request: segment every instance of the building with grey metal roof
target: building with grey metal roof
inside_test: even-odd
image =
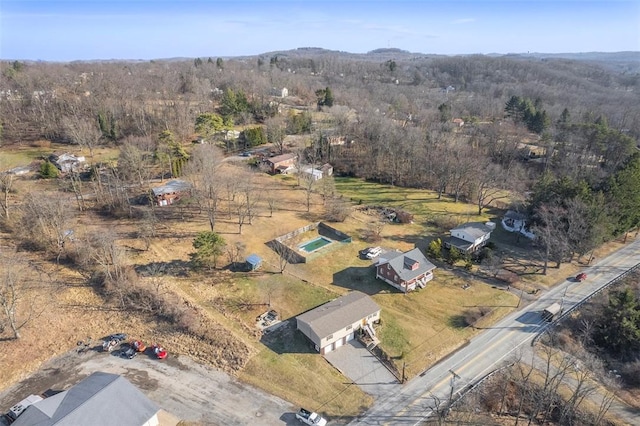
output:
[[[159,426],[158,413],[161,409],[125,378],[119,375],[101,372],[95,372],[67,390],[56,394],[31,405],[13,422],[13,426],[75,426],[80,425],[103,426]]]

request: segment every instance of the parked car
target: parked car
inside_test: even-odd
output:
[[[120,356],[121,356],[128,359],[133,359],[137,354],[135,347],[131,345],[127,345],[126,347],[122,348],[120,352]]]
[[[154,355],[155,355],[157,359],[165,359],[167,356],[167,351],[163,348],[160,346],[156,344],[155,343],[152,347],[152,351]]]
[[[575,278],[576,281],[581,282],[587,279],[587,274],[585,273],[579,273]]]
[[[374,247],[370,248],[368,252],[364,256],[368,259],[372,259],[378,256],[382,253],[382,248],[378,246],[379,247]]]
[[[143,352],[146,350],[146,346],[142,341],[138,340],[135,340],[131,342],[131,346],[137,351],[135,352]]]
[[[314,412],[309,411],[303,408],[299,408],[301,409],[296,413],[296,418],[300,421],[308,425],[313,426],[324,426],[327,424],[327,420],[322,417],[318,414]]]
[[[124,333],[118,333],[107,336],[103,342],[102,347],[103,352],[110,352],[119,344],[127,339],[127,335]]]
[[[118,333],[108,336],[106,340],[114,340],[118,342],[121,342],[127,339],[127,334],[123,333]]]

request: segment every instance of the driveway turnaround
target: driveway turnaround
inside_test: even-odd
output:
[[[353,340],[333,351],[330,352],[324,356],[331,364],[351,380],[365,392],[377,399],[386,394],[401,387],[394,375],[358,341]]]
[[[300,424],[295,419],[296,407],[283,400],[237,380],[222,372],[197,363],[185,356],[170,355],[166,360],[158,360],[151,356],[141,354],[132,359],[123,359],[115,354],[92,351],[81,354],[72,351],[49,361],[38,371],[25,380],[0,393],[0,412],[5,412],[15,403],[32,394],[40,394],[50,389],[63,391],[95,371],[100,371],[122,375],[159,406],[176,418],[191,424],[211,426],[240,426],[249,425],[280,426]],[[162,424],[177,424],[168,421]]]

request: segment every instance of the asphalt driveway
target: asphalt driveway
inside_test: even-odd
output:
[[[376,399],[392,391],[399,389],[401,386],[391,372],[360,343],[357,340],[353,340],[331,352],[325,355],[326,359],[343,374],[350,379],[365,392],[371,395]]]

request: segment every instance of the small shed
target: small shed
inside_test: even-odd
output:
[[[261,265],[262,261],[262,260],[259,256],[255,254],[252,254],[246,258],[246,262],[247,268],[251,271],[253,271],[259,269]]]

